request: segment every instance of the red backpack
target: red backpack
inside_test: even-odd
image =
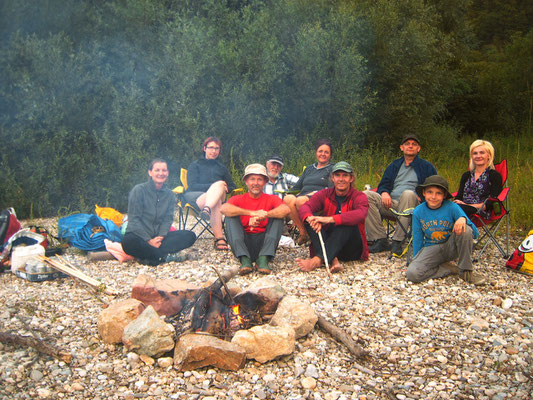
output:
[[[21,229],[21,225],[19,221],[16,216],[15,210],[12,208],[8,208],[0,211],[0,251],[2,250],[6,242],[17,232]]]

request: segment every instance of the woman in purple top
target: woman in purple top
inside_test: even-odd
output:
[[[454,201],[460,205],[468,216],[478,213],[485,218],[490,218],[490,213],[493,204],[489,202],[485,203],[486,199],[490,197],[496,198],[502,191],[502,177],[494,168],[494,148],[490,142],[482,140],[475,140],[470,147],[470,158],[469,171],[465,172],[462,177],[460,182],[459,189]]]

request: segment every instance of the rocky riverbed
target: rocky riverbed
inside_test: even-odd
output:
[[[188,372],[178,372],[167,359],[155,360],[126,352],[122,345],[105,345],[98,336],[97,320],[104,304],[70,278],[33,284],[6,272],[0,274],[0,331],[23,335],[31,334],[46,339],[48,343],[72,353],[73,361],[69,365],[31,349],[0,343],[0,399],[138,399],[312,399],[317,400],[370,399],[530,399],[533,395],[533,309],[532,278],[504,269],[504,260],[492,249],[484,260],[476,265],[477,271],[486,276],[488,283],[480,288],[467,284],[456,276],[415,285],[405,281],[405,260],[388,260],[385,253],[374,255],[366,263],[354,262],[345,264],[345,271],[329,280],[323,268],[309,273],[299,272],[293,259],[309,254],[305,248],[281,248],[275,260],[273,277],[288,293],[312,304],[317,313],[352,335],[370,354],[367,358],[354,360],[346,348],[326,333],[316,329],[299,341],[294,354],[263,364],[249,360],[243,369],[235,372],[207,368]],[[220,268],[237,264],[231,253],[214,251],[212,239],[200,239],[190,251],[191,259],[181,263],[168,263],[154,268],[131,262],[121,264],[117,261],[89,262],[85,255],[71,248],[67,256],[89,275],[119,292],[116,297],[100,296],[105,303],[130,298],[132,283],[139,274],[147,274],[158,279],[177,278],[200,284],[215,277],[210,265]],[[243,277],[237,276],[232,282],[245,286],[260,276],[254,273]],[[511,244],[515,247],[524,237],[519,234]]]

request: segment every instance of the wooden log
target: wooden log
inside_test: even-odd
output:
[[[368,352],[353,340],[349,334],[340,328],[329,322],[321,316],[318,316],[318,324],[319,328],[328,333],[335,339],[340,342],[344,344],[348,349],[355,357],[360,358],[368,355]],[[357,369],[372,376],[376,374],[373,371],[354,362],[352,365]]]
[[[0,342],[10,344],[17,345],[15,346],[31,347],[35,349],[41,353],[54,357],[66,363],[71,363],[72,359],[72,354],[66,351],[58,349],[52,346],[33,336],[24,336],[11,334],[3,332],[0,332]]]

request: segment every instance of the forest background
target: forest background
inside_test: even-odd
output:
[[[357,188],[378,183],[385,167],[399,155],[399,140],[407,133],[415,133],[422,139],[422,157],[431,161],[455,190],[468,162],[468,146],[477,137],[494,142],[497,160],[509,159],[512,218],[514,227],[533,229],[532,115],[533,111],[533,3],[529,0],[91,0],[0,0],[0,133],[1,152],[0,208],[14,206],[20,218],[62,215],[73,212],[94,212],[94,205],[107,206],[126,212],[128,192],[134,185],[147,179],[148,161],[159,156],[169,160],[171,187],[179,184],[179,170],[201,155],[201,142],[211,134],[223,139],[222,161],[230,167],[237,184],[246,163],[263,162],[270,154],[281,154],[286,160],[285,171],[297,174],[314,159],[313,142],[323,136],[334,141],[334,159],[351,161],[357,172]]]

